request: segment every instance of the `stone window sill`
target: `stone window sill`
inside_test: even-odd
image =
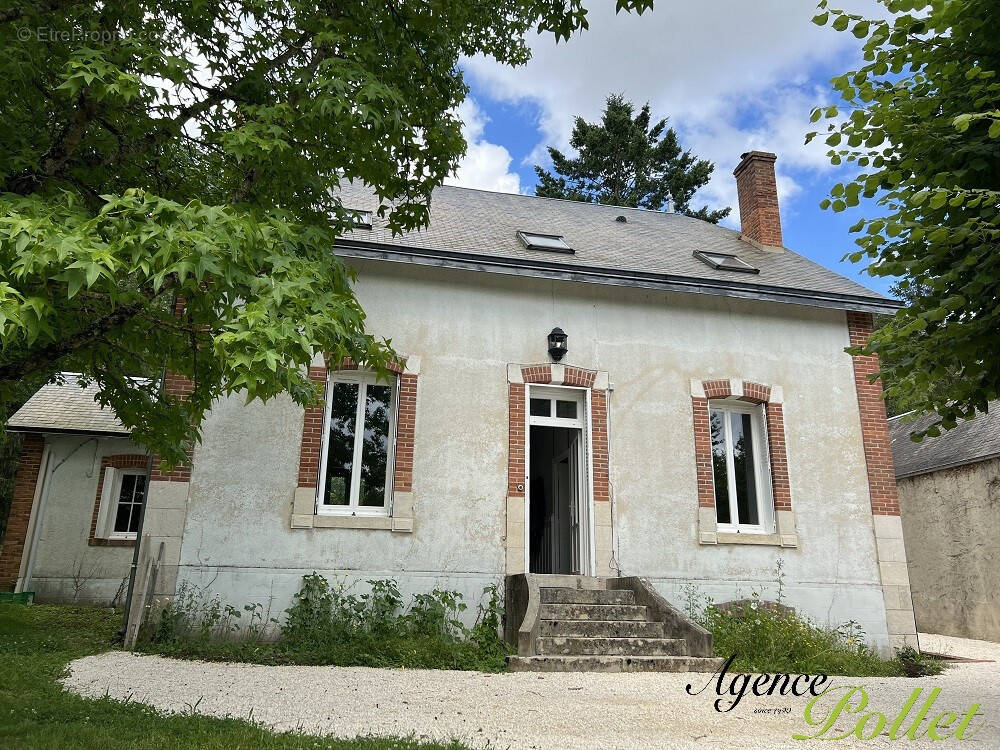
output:
[[[725,544],[742,545],[773,546],[787,548],[800,548],[800,543],[797,533],[794,511],[778,511],[776,517],[778,532],[771,534],[761,534],[722,532],[718,531],[715,508],[700,507],[698,521],[698,542],[702,545],[721,545]]]
[[[393,493],[393,514],[389,516],[363,516],[324,514],[315,514],[315,487],[298,487],[295,491],[292,507],[290,527],[294,529],[313,529],[330,528],[380,530],[402,533],[412,533],[414,528],[413,505],[410,493]]]
[[[798,547],[798,542],[797,535],[765,534],[735,533],[716,533],[716,544],[735,544],[756,545],[790,547]]]
[[[89,546],[106,547],[135,547],[135,539],[115,538],[90,538],[88,541]]]

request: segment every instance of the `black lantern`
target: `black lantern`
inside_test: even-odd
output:
[[[552,359],[557,362],[561,360],[568,351],[567,343],[568,337],[566,333],[560,328],[556,326],[548,335],[548,351]]]

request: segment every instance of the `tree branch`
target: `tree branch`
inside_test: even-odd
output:
[[[173,277],[167,277],[162,288],[154,294],[131,304],[122,306],[96,320],[81,332],[39,348],[28,351],[17,360],[0,366],[0,382],[14,381],[45,368],[54,362],[83,348],[103,338],[108,332],[125,323],[135,316],[149,303],[173,287],[174,281]]]

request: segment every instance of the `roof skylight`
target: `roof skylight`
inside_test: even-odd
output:
[[[517,236],[527,249],[553,252],[568,253],[574,253],[574,249],[568,245],[562,235],[552,235],[521,231],[517,231]]]
[[[373,211],[357,209],[347,209],[348,212],[353,215],[354,221],[354,228],[366,229],[370,230],[372,227]]]
[[[733,254],[718,252],[694,251],[693,256],[716,270],[722,270],[742,272],[758,274],[760,270]]]

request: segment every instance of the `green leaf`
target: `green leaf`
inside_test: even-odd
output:
[[[967,131],[971,122],[972,118],[971,114],[966,113],[958,116],[953,119],[953,124],[958,132],[963,132]]]

